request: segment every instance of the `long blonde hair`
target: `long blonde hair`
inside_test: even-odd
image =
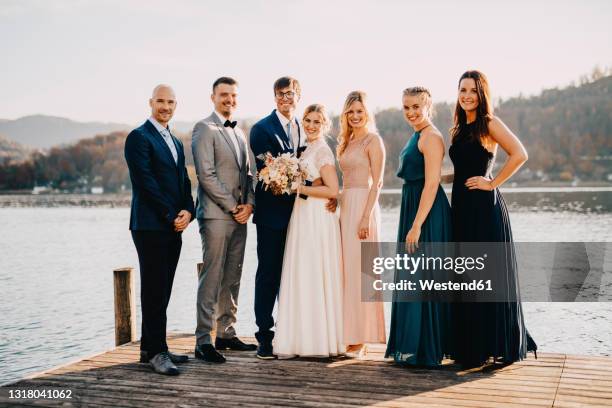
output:
[[[338,137],[337,155],[339,156],[343,154],[348,144],[353,133],[353,128],[348,122],[347,115],[350,105],[356,102],[361,102],[364,108],[366,115],[366,126],[369,132],[377,133],[374,117],[367,108],[366,102],[367,96],[365,92],[361,91],[353,91],[348,94],[345,101],[342,113],[340,117],[340,131]]]

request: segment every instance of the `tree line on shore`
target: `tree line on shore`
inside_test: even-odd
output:
[[[529,152],[529,160],[513,180],[520,181],[570,181],[578,179],[585,181],[608,181],[612,174],[612,124],[611,120],[612,102],[610,95],[612,76],[595,71],[589,79],[582,78],[581,85],[543,91],[540,95],[527,98],[521,96],[505,100],[496,100],[496,112],[523,142]],[[21,190],[41,186],[68,191],[87,191],[94,186],[102,187],[107,192],[115,192],[130,188],[129,174],[123,155],[123,149],[127,132],[114,132],[82,140],[70,146],[52,148],[46,152],[34,151],[26,160],[0,162],[0,190]],[[395,175],[399,160],[398,156],[412,132],[406,123],[399,107],[376,112],[376,124],[387,148],[387,161],[384,181],[386,187],[400,186],[401,182]],[[436,103],[434,123],[446,138],[447,148],[450,143],[448,131],[452,124],[453,103]],[[191,152],[191,134],[177,134],[185,146],[186,161],[192,182],[197,183]],[[337,116],[330,134],[336,136],[338,129]],[[501,164],[506,159],[502,153],[497,156],[497,165]],[[247,135],[251,124],[243,123]],[[450,161],[445,157],[445,167],[451,168]],[[335,147],[334,137],[329,138],[330,144]]]

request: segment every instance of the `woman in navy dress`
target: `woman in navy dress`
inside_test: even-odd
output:
[[[454,166],[454,175],[452,192],[453,242],[503,242],[508,255],[500,273],[504,280],[507,301],[491,303],[456,302],[453,312],[453,356],[455,361],[466,367],[480,366],[492,357],[508,364],[525,358],[527,351],[535,351],[537,346],[526,330],[520,299],[516,262],[509,216],[505,202],[498,188],[512,176],[527,159],[527,153],[520,141],[499,118],[493,115],[488,82],[484,74],[478,71],[467,71],[460,78],[453,128],[451,129],[452,143],[449,154]],[[492,176],[492,169],[498,145],[507,153],[508,159],[496,176]]]
[[[411,254],[418,248],[419,243],[451,241],[451,210],[446,196],[440,184],[442,162],[445,149],[442,135],[433,125],[431,121],[432,102],[430,92],[422,87],[406,88],[403,97],[403,111],[406,120],[415,131],[400,154],[400,167],[396,175],[404,180],[402,195],[398,240]],[[447,346],[450,333],[449,303],[431,302],[414,302],[400,301],[396,295],[392,304],[391,326],[386,357],[392,356],[397,363],[402,364],[434,367],[440,365],[445,355],[450,353]],[[404,272],[398,270],[395,278],[397,282],[402,281]]]

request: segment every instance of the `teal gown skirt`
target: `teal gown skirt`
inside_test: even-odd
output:
[[[385,357],[393,357],[396,362],[400,364],[432,367],[439,366],[445,355],[451,355],[450,344],[451,323],[449,303],[439,302],[409,302],[397,301],[396,296],[392,304],[391,324],[389,338]],[[451,209],[443,189],[439,186],[434,203],[421,229],[419,243],[434,242],[448,242],[452,240],[452,232]],[[402,189],[402,197],[398,237],[398,245],[404,245],[406,235],[411,228],[417,212],[424,183],[422,180],[406,181]],[[402,280],[401,274],[406,272],[396,271],[395,281]]]

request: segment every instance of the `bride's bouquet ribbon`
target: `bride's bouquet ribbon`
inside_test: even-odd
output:
[[[267,152],[256,157],[263,161],[265,165],[258,173],[258,180],[262,182],[265,190],[270,190],[274,195],[291,194],[295,193],[298,187],[308,177],[308,173],[305,167],[301,165],[300,161],[293,153],[284,153],[274,157],[270,152]]]

